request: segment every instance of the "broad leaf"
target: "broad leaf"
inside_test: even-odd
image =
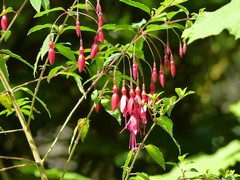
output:
[[[69,47],[66,47],[63,43],[59,43],[55,45],[55,47],[59,52],[61,54],[67,58],[72,61],[75,61],[76,59],[73,52],[72,51]]]
[[[27,35],[28,35],[34,32],[41,30],[45,28],[51,28],[52,26],[52,24],[45,24],[43,25],[37,25],[30,29]]]
[[[123,167],[122,180],[124,180],[128,169],[128,166],[131,161],[133,157],[133,152],[131,149],[128,154]]]
[[[240,38],[240,18],[239,13],[240,1],[238,0],[232,0],[232,1],[219,9],[213,12],[206,12],[198,16],[195,22],[192,26],[191,28],[185,30],[183,33],[182,37],[185,39],[189,38],[188,43],[189,44],[198,39],[206,38],[206,37],[220,34],[224,29],[228,30],[230,34],[234,35],[236,39]]]
[[[179,151],[179,154],[181,154],[180,144],[179,146],[178,142],[175,139],[173,135],[173,124],[171,120],[172,119],[170,119],[166,116],[160,116],[157,120],[157,124],[163,128],[163,130],[165,130],[170,136],[173,140]]]
[[[163,155],[161,151],[155,146],[151,144],[150,145],[146,145],[145,147],[148,153],[152,158],[155,162],[157,162],[165,171],[165,163]]]
[[[42,2],[42,7],[46,10],[48,10],[50,7],[50,1],[48,0],[41,0]]]
[[[33,66],[25,60],[18,55],[14,53],[9,50],[5,49],[1,49],[0,52],[1,53],[6,54],[22,62],[27,65],[33,69]]]
[[[132,6],[140,9],[148,13],[149,15],[150,13],[150,8],[143,4],[135,1],[129,0],[120,0],[120,1],[129,5],[130,6]]]
[[[30,0],[30,2],[34,9],[38,12],[40,12],[41,6],[41,2],[43,1],[39,0]]]

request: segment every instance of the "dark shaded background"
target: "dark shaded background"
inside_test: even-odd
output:
[[[175,56],[177,73],[175,78],[167,77],[165,91],[166,95],[173,95],[175,87],[185,87],[196,92],[182,101],[174,108],[171,119],[174,123],[174,134],[182,149],[183,153],[196,154],[200,152],[213,153],[219,148],[227,144],[234,139],[238,139],[240,134],[236,130],[239,126],[239,120],[228,111],[228,105],[239,101],[240,75],[240,50],[239,41],[224,31],[218,36],[196,41],[188,46],[187,54],[181,59]],[[79,145],[69,169],[88,177],[95,179],[120,179],[125,156],[128,151],[128,132],[118,133],[124,128],[101,108],[98,114],[94,113],[91,117],[91,127],[88,135],[84,143]],[[37,109],[41,111],[41,114],[35,114],[35,120],[31,123],[32,132],[43,156],[44,155],[70,111],[81,96],[73,79],[60,76],[51,80],[51,84],[43,80],[38,96],[47,104],[52,115],[51,119],[40,105],[36,104]],[[36,25],[54,21],[58,14],[54,14],[44,18],[32,18],[36,12],[28,5],[21,14],[11,29],[13,34],[8,41],[1,44],[1,48],[7,48],[19,55],[33,64],[43,41],[49,32],[47,29],[27,36],[28,29]],[[68,156],[67,150],[73,131],[78,119],[86,116],[92,104],[89,97],[77,110],[54,150],[46,163],[46,168],[63,168]],[[101,2],[103,10],[105,23],[125,24],[139,21],[148,16],[138,10],[116,1],[105,0]],[[5,135],[1,134],[0,143],[0,154],[4,155],[31,158],[31,154],[23,133],[16,133]],[[151,135],[148,142],[153,143],[162,150],[167,161],[177,161],[178,151],[170,137],[158,127]],[[23,64],[11,58],[8,62],[11,86],[17,85],[34,78],[31,70]],[[213,11],[230,1],[224,0],[200,1],[191,1],[185,4],[190,12],[197,12],[201,8],[205,7],[207,11]],[[152,174],[159,174],[164,172],[143,152],[136,163],[135,168],[139,172],[143,171]],[[124,31],[113,34],[105,32],[106,39],[113,44],[119,43],[124,44],[129,42],[132,37],[129,33]],[[0,124],[5,130],[21,127],[15,116],[11,115],[7,118],[1,115]],[[72,43],[72,49],[78,49],[78,40],[72,30],[61,37],[60,41]],[[174,34],[170,34],[170,43],[173,52],[178,53],[178,40]],[[52,7],[62,6],[68,8],[72,2],[55,0],[50,2]],[[24,179],[17,170],[8,170],[9,176],[15,179]],[[83,39],[86,46],[91,47],[93,34],[86,34]],[[12,7],[16,10],[23,1],[7,1],[7,5]],[[141,1],[154,8],[160,5],[158,1],[147,1]],[[57,56],[56,65],[66,61],[63,56]],[[87,26],[95,26],[85,18],[81,23]],[[5,167],[11,165],[11,161],[3,161]],[[34,91],[34,83],[28,87]],[[73,18],[68,24],[74,25]],[[28,179],[35,179],[30,174]],[[18,94],[19,98],[24,94]],[[9,19],[13,18],[11,13]],[[88,78],[87,73],[84,78]],[[240,168],[238,164],[235,168]]]

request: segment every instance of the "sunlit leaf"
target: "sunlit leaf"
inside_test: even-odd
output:
[[[7,8],[3,11],[1,12],[0,16],[4,16],[3,15],[14,11],[12,7],[9,7]]]
[[[132,29],[131,25],[125,24],[121,25],[113,24],[106,24],[102,26],[103,29],[108,30],[119,31],[126,30],[133,31],[133,27]]]
[[[129,0],[119,0],[122,2],[129,5],[130,6],[132,6],[142,10],[148,13],[149,15],[150,13],[150,8],[147,6],[141,3],[135,1]]]
[[[40,50],[41,59],[43,59],[46,53],[48,52],[49,48],[49,42],[50,34],[48,34],[44,41]],[[35,68],[33,69],[37,68],[37,63],[38,65],[37,61],[38,63],[38,58],[36,62],[34,65]]]
[[[122,180],[124,180],[128,169],[129,164],[131,161],[133,157],[133,152],[131,149],[128,154],[123,167]]]
[[[149,32],[162,30],[176,28],[180,29],[184,29],[185,27],[180,24],[176,23],[172,23],[174,24],[164,24],[160,25],[156,24],[151,24],[147,26],[145,32]]]
[[[140,20],[142,21],[136,23],[132,23],[131,27],[132,26],[134,28],[139,28],[143,26],[145,24],[146,24],[147,21],[144,19]]]
[[[146,145],[145,147],[148,153],[152,158],[155,162],[157,162],[165,171],[165,163],[163,155],[161,151],[155,146],[151,144],[150,145]]]
[[[41,2],[43,1],[39,0],[30,0],[30,2],[33,8],[38,12],[40,12],[41,6]]]
[[[63,66],[58,66],[54,68],[50,70],[50,71],[48,75],[47,81],[50,82],[51,78],[53,78],[60,69],[63,69]]]
[[[239,13],[240,1],[238,0],[232,0],[232,1],[224,6],[213,12],[205,12],[198,16],[194,24],[193,24],[191,28],[187,29],[183,32],[182,36],[184,39],[188,38],[188,43],[191,43],[196,40],[205,38],[209,36],[216,35],[220,34],[224,29],[228,30],[230,34],[234,35],[236,39],[240,38],[240,18]]]
[[[78,122],[78,130],[80,134],[81,132],[81,137],[80,137],[82,142],[84,142],[85,139],[87,135],[90,125],[90,120],[86,118],[81,118],[83,119],[79,119]]]
[[[85,90],[84,90],[82,82],[80,76],[79,78],[75,77],[74,78],[74,79],[78,87],[80,92],[83,94],[85,94]]]
[[[0,104],[1,104],[7,109],[8,109],[10,112],[12,108],[12,104],[10,99],[7,94],[1,94],[0,97]]]

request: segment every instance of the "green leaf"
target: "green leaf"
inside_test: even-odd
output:
[[[62,66],[58,66],[52,69],[51,70],[48,75],[47,81],[50,82],[50,81],[56,74],[59,70],[65,68]]]
[[[39,17],[40,17],[51,12],[58,11],[64,11],[64,8],[60,7],[55,7],[57,8],[50,9],[40,12],[37,13],[34,17],[34,18]],[[40,0],[36,0],[38,1]]]
[[[11,30],[8,30],[5,35],[4,38],[4,39],[6,42],[11,35]],[[5,32],[6,31],[1,30],[1,34],[2,36]]]
[[[179,151],[179,154],[181,154],[181,151],[180,146],[176,140],[175,139],[173,135],[173,124],[171,120],[172,119],[170,119],[166,116],[160,116],[157,120],[157,124],[165,130],[170,136],[173,140]]]
[[[57,43],[55,46],[55,47],[59,52],[61,54],[67,58],[72,61],[76,61],[76,59],[72,50],[68,47],[67,47],[62,43]]]
[[[20,55],[15,54],[9,50],[5,49],[1,49],[0,52],[0,53],[9,55],[10,56],[22,62],[33,69],[33,66],[30,64],[25,60],[19,56]]]
[[[85,91],[83,87],[82,82],[80,76],[79,78],[75,77],[74,78],[74,79],[79,89],[79,91],[83,94],[85,94]]]
[[[143,18],[140,22],[136,23],[132,23],[131,27],[132,25],[132,27],[137,29],[140,28],[145,24],[146,24],[147,21],[144,19]]]
[[[37,25],[32,28],[29,30],[27,35],[28,35],[34,32],[41,30],[45,28],[51,28],[52,26],[52,24],[46,24],[42,25]]]
[[[36,100],[41,104],[48,114],[48,115],[51,119],[51,114],[47,107],[47,106],[40,98],[36,97]],[[26,92],[31,95],[33,96],[34,95],[32,91],[29,89],[25,87],[22,87],[18,89],[25,91],[23,92]]]
[[[90,125],[90,120],[86,118],[81,118],[83,119],[79,119],[78,122],[78,129],[81,134],[81,140],[83,143],[85,139],[89,129]]]
[[[235,116],[240,117],[240,101],[238,101],[238,102],[229,106],[229,111],[235,115]]]
[[[122,180],[124,180],[128,169],[128,166],[131,161],[133,157],[133,152],[131,149],[128,154],[123,167]]]
[[[181,99],[187,96],[188,95],[195,93],[194,91],[189,91],[186,93],[187,88],[184,88],[183,90],[180,88],[175,88],[175,91],[179,97]]]
[[[129,0],[119,0],[122,2],[129,5],[130,6],[132,6],[142,10],[148,13],[149,15],[150,13],[150,8],[143,4],[135,1]]]
[[[167,12],[167,16],[168,20],[170,20],[176,15],[181,12],[183,12],[183,10],[181,9],[177,11],[172,11],[168,13]]]
[[[161,151],[155,146],[151,144],[150,145],[146,145],[145,147],[148,153],[152,158],[155,162],[157,162],[165,171],[165,163],[163,155]]]
[[[174,24],[164,24],[160,25],[156,24],[151,24],[147,26],[145,32],[149,32],[163,30],[175,28],[182,29],[184,29],[184,25],[183,27],[182,25],[177,23],[172,23]]]
[[[6,62],[9,58],[10,56],[9,55],[1,54],[0,55],[0,67],[3,72],[4,76],[6,77],[7,81],[9,81],[9,77],[8,68]]]
[[[48,10],[50,8],[50,4],[49,0],[41,0],[42,2],[42,7],[46,10]]]
[[[132,29],[131,25],[123,24],[124,25],[110,24],[104,24],[102,27],[103,29],[108,30],[118,31],[125,30],[133,31],[133,27]]]
[[[141,172],[142,173],[137,172],[137,176],[136,176],[135,180],[150,180],[149,175],[145,173]]]
[[[117,109],[113,112],[112,113],[111,105],[110,96],[107,100],[106,98],[101,99],[101,103],[105,109],[106,111],[107,112],[117,120],[120,125],[121,125],[121,120],[122,122],[120,110],[118,109]]]
[[[47,52],[48,52],[49,48],[49,42],[50,34],[48,34],[48,35],[45,39],[40,50],[41,59],[43,60],[44,57]],[[35,64],[34,65],[35,69],[34,67],[35,70],[37,68],[38,60],[39,60],[37,57],[37,60]]]
[[[15,12],[14,11],[12,7],[8,7],[8,8],[1,12],[0,16],[4,16],[3,15],[11,12]]]
[[[10,111],[12,110],[12,104],[10,99],[7,94],[1,94],[0,97],[0,104],[1,104],[7,109]]]
[[[81,25],[80,29],[81,27],[81,31],[92,32],[96,33],[96,30],[86,26],[83,26]],[[62,29],[64,30],[62,32],[66,31],[67,30],[76,30],[76,26],[68,26]]]
[[[216,35],[220,34],[224,29],[228,30],[230,34],[234,35],[236,39],[240,38],[240,18],[239,13],[240,1],[238,0],[232,0],[232,1],[219,9],[213,12],[205,12],[198,16],[195,22],[192,26],[191,28],[187,29],[183,32],[182,37],[185,39],[189,38],[188,41],[188,45],[196,40],[205,38],[209,36]]]
[[[30,0],[30,2],[33,8],[38,12],[40,12],[41,6],[41,2],[43,1],[39,0]]]
[[[86,3],[79,3],[72,8],[75,9],[76,8],[85,10],[86,8]],[[89,6],[88,8],[89,10],[93,10],[92,6]]]

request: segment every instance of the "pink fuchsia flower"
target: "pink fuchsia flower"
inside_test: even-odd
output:
[[[129,120],[128,125],[127,127],[130,132],[130,135],[129,148],[133,149],[136,148],[136,136],[138,132],[139,128],[139,122],[135,116],[131,116]]]
[[[134,80],[135,79],[137,79],[138,75],[138,64],[134,62],[132,66],[132,71]]]
[[[111,100],[111,106],[113,113],[119,106],[119,101],[118,88],[115,84],[113,87],[113,94]]]
[[[169,63],[168,56],[169,55],[165,54],[164,59],[164,66],[165,70],[168,70],[169,66]]]
[[[133,89],[131,89],[129,93],[130,97],[128,101],[127,107],[129,115],[130,114],[131,115],[136,112],[136,105],[135,94]]]
[[[164,74],[162,69],[160,69],[159,76],[159,81],[162,87],[164,87],[165,81],[165,79]]]

